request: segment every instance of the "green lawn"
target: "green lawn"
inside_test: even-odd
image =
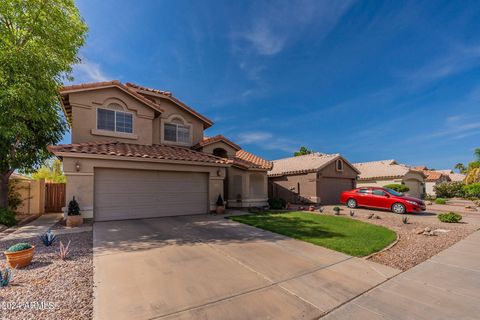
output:
[[[389,245],[396,239],[396,233],[393,231],[384,227],[375,225],[344,217],[316,214],[301,212],[290,212],[288,213],[265,213],[231,217],[232,220],[291,237],[355,256],[365,256],[378,251]]]

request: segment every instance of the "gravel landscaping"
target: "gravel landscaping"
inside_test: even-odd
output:
[[[13,244],[20,242],[27,242],[36,246],[35,255],[31,264],[26,268],[15,270],[12,284],[0,290],[0,314],[2,319],[91,319],[93,314],[93,265],[92,242],[92,232],[83,232],[70,234],[59,235],[51,247],[45,247],[37,237],[11,240],[0,240],[0,251],[4,251]],[[65,246],[71,239],[71,253],[65,262],[57,258],[57,253],[59,249],[60,239]],[[0,266],[3,270],[6,266],[5,256],[1,255]],[[23,308],[26,303],[30,304],[34,308]],[[10,310],[16,304],[17,310]]]
[[[408,217],[408,224],[403,224],[402,219],[403,215],[397,215],[387,211],[360,209],[353,209],[354,213],[353,218],[370,223],[384,226],[396,232],[398,236],[398,242],[392,247],[369,258],[370,260],[403,270],[406,270],[424,261],[449,247],[480,228],[480,213],[462,213],[464,223],[442,223],[437,218],[436,213],[410,214],[404,215]],[[448,232],[436,231],[434,235],[424,235],[422,231],[426,228],[432,231],[439,229],[448,230]],[[342,216],[349,215],[350,209],[343,206]],[[332,214],[331,207],[325,207],[326,214]],[[380,218],[367,219],[372,214]]]

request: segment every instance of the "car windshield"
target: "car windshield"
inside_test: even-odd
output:
[[[392,195],[397,196],[403,196],[404,194],[400,192],[398,192],[394,190],[389,188],[385,188],[386,191]]]

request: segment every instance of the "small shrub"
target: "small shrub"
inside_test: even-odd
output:
[[[223,199],[221,195],[219,193],[216,203],[217,206],[224,206],[225,204]]]
[[[20,192],[18,191],[19,189],[19,181],[14,179],[9,180],[8,189],[8,206],[11,210],[15,212],[22,202],[22,198]]]
[[[31,245],[27,243],[18,243],[8,248],[7,252],[17,252],[32,248],[32,245]]]
[[[434,186],[434,190],[438,198],[447,198],[460,197],[464,197],[464,190],[463,192],[464,183],[462,182],[443,182]]]
[[[435,203],[438,204],[442,204],[442,205],[447,203],[447,200],[442,198],[437,198],[436,200],[435,198]]]
[[[433,201],[437,198],[433,195],[427,195],[429,194],[425,195],[424,199],[428,201]]]
[[[8,286],[11,281],[13,277],[13,270],[9,269],[11,268],[7,268],[2,272],[0,269],[0,288],[4,288],[4,287]]]
[[[284,209],[286,206],[286,202],[284,199],[278,198],[272,198],[268,200],[269,205],[271,209],[275,209],[277,210]]]
[[[68,207],[68,214],[69,216],[80,215],[80,210],[79,205],[74,196],[73,199],[69,202]]]
[[[9,227],[13,226],[17,224],[17,222],[15,218],[15,212],[8,208],[0,208],[0,224],[2,224],[8,227]]]
[[[351,217],[353,217],[355,213],[352,209],[349,213]]]
[[[449,223],[459,223],[462,218],[463,217],[459,214],[452,212],[448,212],[450,213],[446,213],[438,215],[438,219],[442,222]]]
[[[410,190],[409,187],[406,186],[402,184],[388,184],[390,185],[385,185],[384,188],[388,188],[394,190],[398,192],[408,192]]]
[[[408,224],[409,222],[409,220],[407,216],[403,216],[402,219],[403,224]]]
[[[465,196],[468,197],[480,197],[480,182],[478,183],[474,183],[467,185],[463,186],[463,191]]]
[[[58,255],[61,260],[66,260],[68,257],[70,253],[70,249],[69,247],[71,242],[70,240],[66,246],[65,247],[61,241],[60,240],[60,245]]]
[[[47,231],[47,232],[40,236],[41,241],[42,241],[45,246],[51,246],[55,239],[56,239],[56,235],[50,230]]]
[[[335,215],[339,215],[341,210],[342,210],[341,208],[337,206],[338,207],[335,207],[331,210],[333,210]]]

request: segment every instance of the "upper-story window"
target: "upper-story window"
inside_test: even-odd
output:
[[[167,141],[172,142],[176,142],[184,144],[186,144],[190,143],[190,128],[191,127],[180,124],[174,123],[166,123],[164,127],[164,139]]]
[[[133,133],[133,115],[130,113],[114,110],[98,108],[97,111],[97,129],[102,130],[124,133]]]

